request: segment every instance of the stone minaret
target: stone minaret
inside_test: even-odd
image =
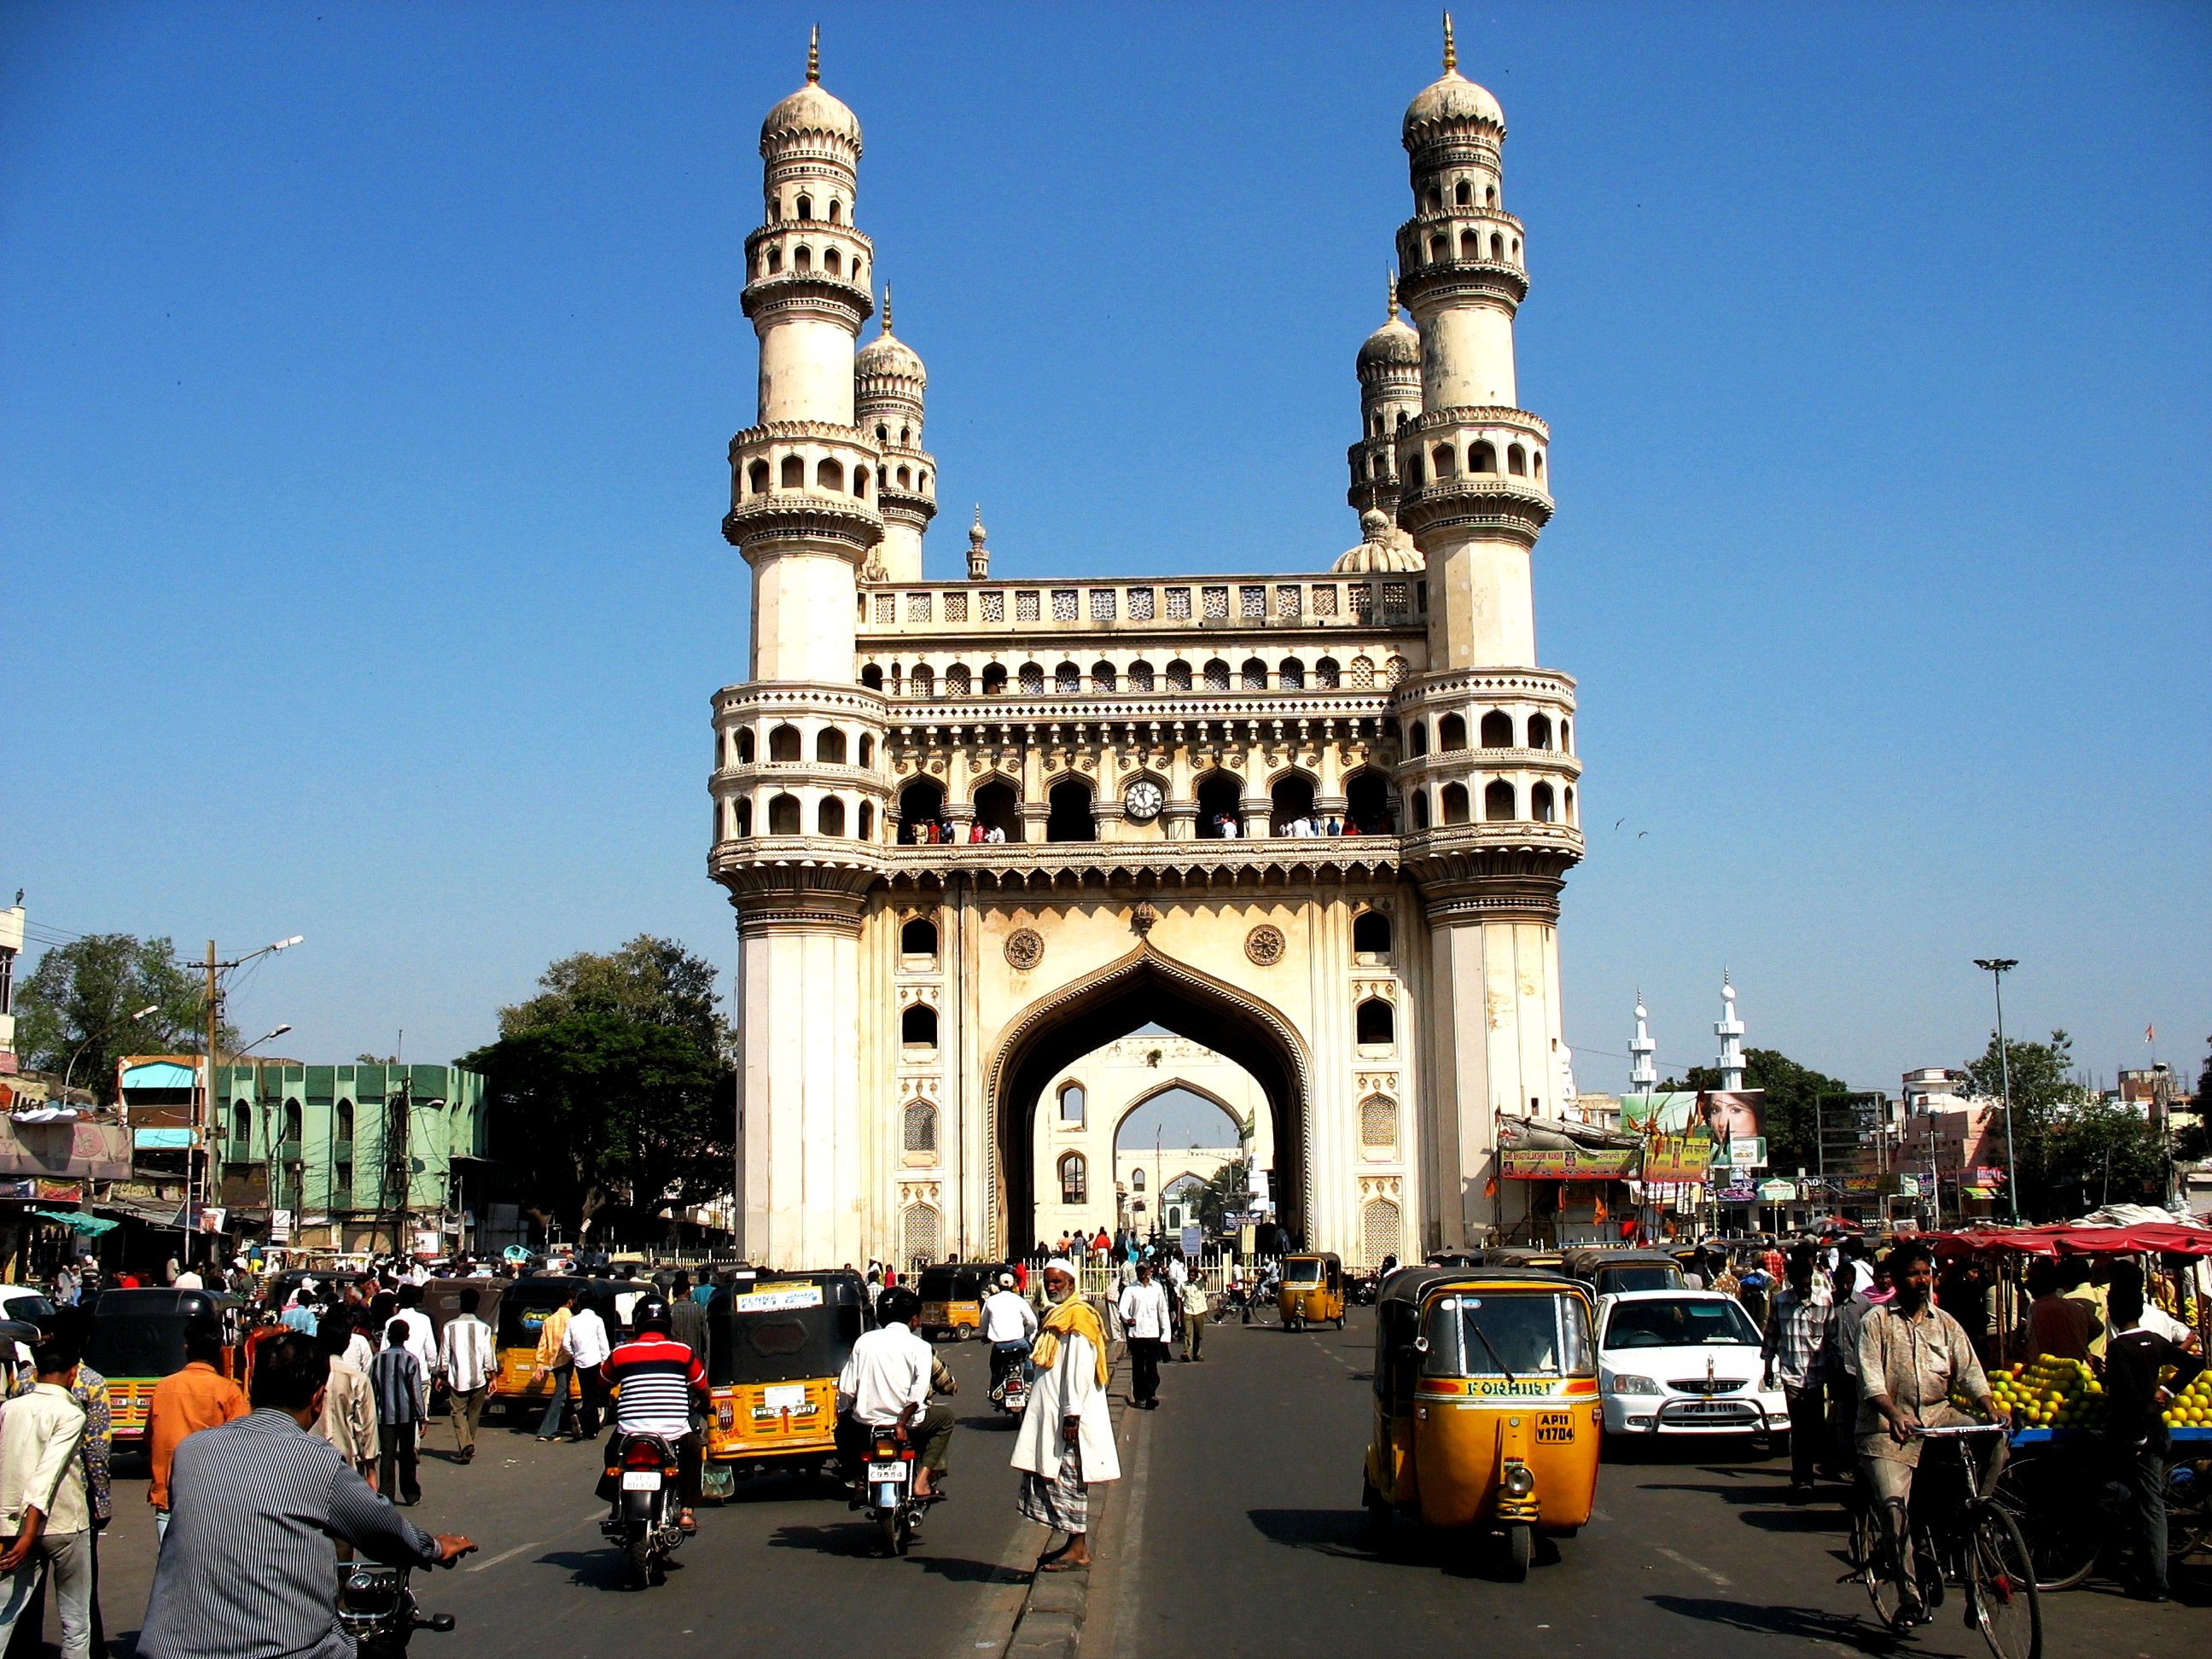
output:
[[[1361,520],[1362,543],[1336,560],[1338,571],[1419,569],[1420,556],[1395,519],[1400,490],[1396,450],[1397,431],[1421,414],[1421,349],[1419,334],[1400,317],[1395,275],[1389,281],[1385,323],[1363,342],[1355,363],[1360,387],[1361,437],[1346,453],[1352,477],[1346,499]]]
[[[1629,1081],[1631,1092],[1649,1095],[1656,1091],[1658,1080],[1655,1058],[1656,1042],[1650,1034],[1648,1012],[1638,989],[1634,1012],[1635,1030],[1628,1046],[1632,1062]]]
[[[885,285],[880,335],[860,351],[854,363],[856,419],[883,455],[878,503],[884,522],[884,537],[876,564],[865,573],[866,579],[906,584],[923,580],[922,548],[927,525],[936,514],[934,459],[921,447],[927,374],[918,354],[892,333],[891,292]]]
[[[1565,1072],[1556,927],[1564,873],[1581,855],[1571,748],[1572,680],[1537,665],[1531,585],[1531,550],[1550,514],[1545,424],[1517,406],[1513,321],[1528,289],[1522,226],[1502,207],[1503,112],[1492,94],[1459,75],[1449,16],[1445,17],[1443,76],[1415,96],[1402,122],[1415,212],[1398,231],[1399,293],[1413,318],[1420,343],[1419,413],[1395,429],[1398,524],[1417,546],[1425,568],[1430,633],[1427,671],[1399,688],[1405,872],[1419,890],[1429,927],[1430,981],[1450,1012],[1436,1018],[1437,1052],[1425,1092],[1441,1162],[1436,1179],[1462,1194],[1467,1230],[1516,1224],[1527,1188],[1501,1181],[1486,1203],[1498,1115],[1557,1115]]]
[[[758,421],[732,440],[732,506],[722,528],[753,572],[750,678],[717,695],[716,841],[711,867],[738,910],[738,1146],[741,1251],[755,1262],[800,1265],[866,1259],[857,1206],[869,1152],[860,1087],[860,935],[866,891],[878,877],[889,792],[883,768],[884,701],[855,683],[854,647],[859,573],[884,538],[881,447],[855,421],[855,339],[871,310],[872,244],[854,226],[860,126],[851,111],[819,86],[818,34],[803,87],[775,106],[762,126],[765,222],[748,237],[743,307],[759,337]]]
[[[1735,1005],[1736,992],[1725,974],[1723,989],[1723,1018],[1713,1027],[1722,1043],[1717,1066],[1721,1074],[1720,1090],[1726,1092],[1739,1091],[1744,1088],[1745,1064],[1742,1041],[1747,1028],[1738,1015]]]

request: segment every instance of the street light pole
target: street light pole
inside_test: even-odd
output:
[[[2018,966],[2018,959],[2001,958],[1974,959],[1976,967],[1992,974],[1996,996],[1996,1032],[2001,1072],[2001,1094],[2005,1118],[2008,1169],[2008,1189],[2012,1223],[2017,1227],[2020,1220],[2012,1109],[2009,1096],[2008,1049],[2005,1040],[2002,999],[2002,975]]]

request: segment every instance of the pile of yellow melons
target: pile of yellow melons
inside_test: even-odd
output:
[[[2051,1355],[1997,1371],[1990,1379],[1991,1393],[2000,1407],[2011,1413],[2021,1426],[2057,1427],[2095,1427],[2102,1422],[2105,1408],[2103,1386],[2085,1362]]]
[[[2212,1425],[2212,1370],[2201,1374],[2178,1395],[2163,1413],[2164,1421],[2171,1427],[2200,1427]]]

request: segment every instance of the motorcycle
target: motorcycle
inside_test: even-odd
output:
[[[1028,1347],[1024,1344],[1018,1351],[1008,1353],[1002,1361],[998,1354],[994,1355],[994,1367],[1002,1367],[1003,1374],[990,1389],[990,1397],[1002,1414],[1019,1419],[1026,1409],[1031,1382]]]
[[[1352,1279],[1350,1287],[1350,1299],[1355,1305],[1371,1306],[1376,1304],[1379,1295],[1380,1276],[1370,1273],[1358,1275]]]
[[[455,1618],[448,1613],[422,1615],[410,1588],[410,1569],[405,1565],[390,1566],[371,1562],[340,1563],[337,1608],[340,1628],[356,1642],[361,1659],[403,1659],[416,1630],[449,1633],[455,1628]]]
[[[600,1523],[601,1534],[623,1549],[631,1587],[641,1590],[664,1581],[665,1565],[681,1545],[681,1465],[676,1443],[656,1434],[632,1433],[618,1436],[602,1488],[611,1491],[611,1512]]]
[[[885,1556],[902,1557],[908,1553],[922,1510],[936,1500],[915,1497],[917,1455],[903,1427],[896,1424],[866,1430],[866,1455],[852,1505],[868,1509],[878,1527]]]

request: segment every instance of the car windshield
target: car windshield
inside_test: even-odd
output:
[[[1584,1309],[1578,1297],[1546,1294],[1486,1292],[1444,1296],[1431,1306],[1425,1334],[1430,1345],[1423,1370],[1435,1376],[1544,1376],[1589,1375],[1594,1369]]]
[[[1283,1276],[1286,1282],[1300,1284],[1317,1284],[1322,1279],[1323,1264],[1317,1260],[1292,1261],[1285,1264]]]
[[[1604,1342],[1608,1350],[1707,1346],[1758,1346],[1759,1334],[1745,1311],[1731,1299],[1683,1297],[1620,1303],[1610,1312]]]
[[[1647,1263],[1602,1267],[1597,1273],[1595,1287],[1600,1294],[1607,1294],[1680,1288],[1683,1281],[1679,1268],[1666,1265]]]

